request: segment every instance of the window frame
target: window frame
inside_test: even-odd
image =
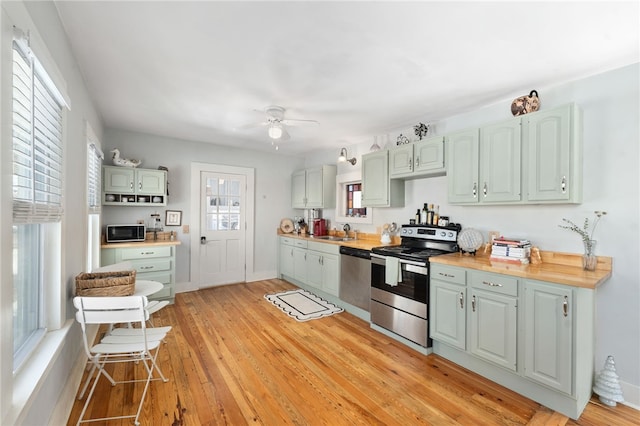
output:
[[[362,177],[361,172],[354,171],[356,172],[352,172],[336,175],[336,212],[335,221],[339,223],[362,224],[373,224],[373,208],[367,207],[367,213],[366,217],[356,217],[346,216],[346,199],[347,187],[349,184],[362,183]]]

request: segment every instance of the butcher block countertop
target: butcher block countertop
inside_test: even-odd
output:
[[[181,242],[177,240],[172,241],[168,240],[146,240],[143,242],[133,242],[111,243],[102,242],[101,248],[123,248],[148,247],[159,246],[174,245],[176,246],[181,244]]]
[[[611,277],[612,271],[612,257],[598,257],[598,263],[595,271],[587,271],[582,268],[582,255],[565,253],[540,251],[542,263],[521,265],[496,261],[492,261],[488,254],[478,252],[475,256],[467,254],[456,253],[431,257],[430,263],[435,263],[508,275],[524,278],[590,289],[594,289]]]
[[[377,234],[357,233],[357,239],[348,241],[334,241],[319,239],[309,235],[292,233],[284,233],[278,230],[278,234],[279,236],[310,241],[349,247],[366,250],[370,250],[374,247],[399,245],[401,238],[393,235],[391,243],[384,244],[380,242],[381,236]],[[345,232],[341,231],[337,232],[331,231],[329,235],[345,236]],[[349,238],[354,236],[353,232],[349,232]]]

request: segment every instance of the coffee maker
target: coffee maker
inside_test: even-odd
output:
[[[315,235],[315,220],[320,218],[321,216],[321,210],[319,209],[309,209],[307,212],[307,217],[308,231],[310,235]]]

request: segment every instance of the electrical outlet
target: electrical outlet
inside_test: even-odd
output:
[[[489,237],[489,241],[492,242],[494,241],[492,240],[499,238],[500,236],[500,232],[496,231],[489,231],[488,235]]]
[[[183,225],[182,230],[184,234],[188,234],[189,232],[189,225]]]

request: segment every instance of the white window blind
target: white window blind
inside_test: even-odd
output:
[[[13,211],[14,223],[43,223],[60,221],[63,213],[62,199],[63,195],[63,142],[62,138],[63,118],[63,104],[59,93],[24,43],[13,41]]]
[[[103,155],[101,151],[94,143],[90,143],[88,147],[87,170],[88,176],[87,189],[88,193],[87,195],[89,214],[95,214],[100,213],[101,209],[101,170]]]

